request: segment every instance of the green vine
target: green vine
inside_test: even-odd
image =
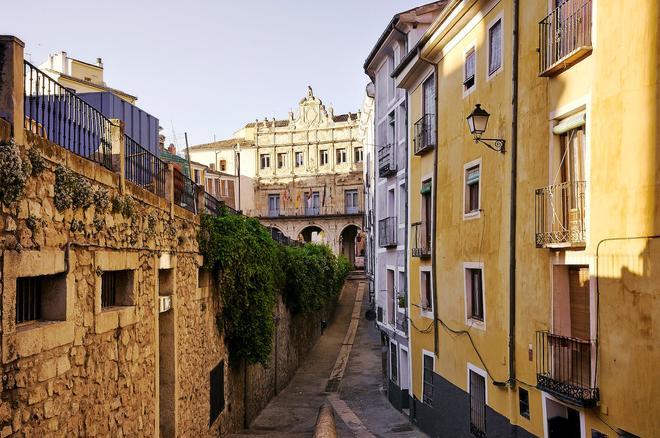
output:
[[[12,140],[11,143],[0,145],[0,200],[4,205],[9,205],[21,198],[24,191],[27,179],[31,171],[28,161],[22,161],[18,148]]]
[[[224,332],[230,353],[235,358],[245,359],[250,363],[267,364],[270,357],[274,332],[273,312],[277,294],[282,294],[285,303],[292,313],[307,313],[319,310],[337,298],[338,293],[350,268],[349,262],[343,257],[336,257],[327,246],[311,244],[300,247],[281,246],[273,241],[269,232],[256,219],[238,215],[224,215],[218,216],[202,215],[201,228],[198,238],[201,252],[204,256],[204,268],[214,271],[221,294],[222,308],[216,319],[219,328]]]
[[[55,188],[54,203],[57,210],[61,212],[69,208],[75,209],[80,208],[86,209],[92,204],[94,192],[91,183],[84,177],[58,164],[55,170]]]

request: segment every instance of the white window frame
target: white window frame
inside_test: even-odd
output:
[[[362,163],[364,160],[364,150],[362,146],[359,146],[355,147],[353,152],[354,156],[354,162],[357,163]]]
[[[339,165],[346,164],[348,161],[348,157],[347,153],[346,148],[337,148],[335,152],[336,152],[336,164]],[[340,157],[344,159],[340,161]]]
[[[270,153],[261,153],[259,157],[260,161],[260,168],[261,170],[270,169]],[[264,165],[264,159],[266,159],[268,165]]]
[[[425,318],[434,319],[433,311],[435,303],[435,297],[433,287],[433,278],[432,274],[431,265],[419,266],[419,279],[420,285],[419,289],[420,293],[420,315]],[[427,311],[422,305],[423,298],[423,276],[422,272],[427,272],[429,276],[430,282],[429,282],[431,289],[431,300],[430,307]]]
[[[486,330],[487,313],[486,298],[485,275],[484,265],[483,262],[463,262],[463,269],[464,298],[465,316],[465,322],[466,326],[473,327],[482,330]],[[481,290],[483,310],[483,322],[469,317],[468,299],[471,294],[471,290],[468,290],[468,284],[467,273],[468,269],[481,269],[481,280],[482,286]]]
[[[424,364],[424,357],[427,356],[431,357],[433,361],[433,367],[432,371],[435,372],[435,354],[432,352],[425,349],[422,349],[422,355],[421,368],[422,372],[420,381],[421,387],[420,396],[420,400],[424,403],[423,398],[424,400],[424,369],[425,371]]]
[[[405,228],[406,214],[406,207],[405,203],[408,197],[404,196],[406,188],[405,187],[405,180],[401,180],[398,185],[398,198],[399,198],[397,203],[398,207],[397,215],[398,219],[398,228]]]
[[[304,151],[295,151],[294,153],[295,167],[303,167],[304,165],[305,160],[304,159]],[[299,155],[301,158],[300,163],[298,163],[298,159]]]
[[[319,151],[319,166],[325,166],[329,165],[329,150],[327,149],[322,149],[320,150]],[[325,155],[325,159],[323,159],[324,157]]]
[[[548,427],[547,408],[546,404],[548,400],[550,400],[571,409],[575,410],[579,412],[580,426],[580,434],[581,438],[586,438],[586,425],[584,411],[583,409],[579,409],[573,406],[570,406],[545,392],[541,391],[542,403],[543,427],[544,437],[547,438],[549,435]]]
[[[393,382],[398,385],[400,384],[400,380],[399,351],[399,345],[397,341],[391,339],[388,351],[389,373],[389,380]],[[391,353],[393,345],[396,352],[397,368],[397,379],[395,380],[392,379],[392,368]]]
[[[486,52],[487,58],[486,66],[486,70],[487,82],[493,78],[499,74],[503,70],[504,62],[504,21],[503,17],[505,17],[502,10],[494,19],[489,22],[486,33],[487,37]],[[497,69],[490,73],[490,33],[491,29],[499,20],[501,28],[500,37],[500,65]]]
[[[400,281],[401,277],[398,273],[404,273],[403,278],[404,278],[403,282],[405,283],[405,277],[406,279],[405,272],[405,267],[397,267],[397,291],[401,293],[402,286]],[[402,307],[398,305],[398,298],[397,301],[397,310],[399,310],[404,309],[398,313],[402,313],[405,309],[406,308],[408,299],[407,292],[406,294],[406,306]],[[405,284],[404,285],[404,291],[405,289]]]
[[[476,88],[477,84],[478,60],[477,55],[478,55],[476,43],[472,43],[466,47],[463,54],[462,73],[462,80],[461,85],[463,93],[464,98],[470,95]],[[468,54],[473,51],[474,53],[474,81],[473,85],[469,88],[465,88],[466,75],[466,71],[465,67]]]
[[[287,168],[288,154],[288,152],[278,152],[277,155],[277,160],[278,160],[277,164],[277,168],[279,169],[283,169]],[[281,167],[279,161],[280,157],[283,157],[282,163]]]
[[[463,204],[462,209],[463,215],[463,219],[466,220],[479,218],[481,216],[482,206],[482,199],[483,173],[482,158],[477,159],[472,161],[464,164],[463,171]],[[467,188],[467,170],[478,166],[480,174],[479,179],[478,204],[478,210],[469,212],[466,212]]]

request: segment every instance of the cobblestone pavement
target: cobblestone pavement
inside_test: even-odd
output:
[[[236,438],[254,436],[265,437],[312,437],[318,411],[321,405],[330,402],[334,408],[338,435],[342,437],[389,437],[404,438],[425,436],[409,423],[406,417],[390,405],[383,390],[379,334],[374,324],[364,320],[364,312],[367,307],[366,281],[362,278],[350,278],[345,285],[333,320],[286,388],[268,404],[248,429],[232,435]]]

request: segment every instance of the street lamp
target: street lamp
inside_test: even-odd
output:
[[[504,153],[505,140],[501,139],[490,139],[481,137],[486,130],[488,121],[490,114],[482,108],[480,104],[476,104],[475,109],[467,116],[467,121],[470,132],[473,135],[475,143],[481,143],[493,150]]]

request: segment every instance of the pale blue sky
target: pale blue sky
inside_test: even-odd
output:
[[[49,53],[65,50],[69,56],[92,62],[98,57],[103,57],[106,84],[138,96],[138,105],[158,118],[170,142],[173,124],[182,146],[183,132],[187,130],[190,143],[197,144],[227,137],[247,122],[266,117],[284,118],[305,94],[309,84],[326,105],[332,103],[336,114],[359,110],[368,78],[362,71],[363,62],[394,13],[428,2],[424,0],[352,0],[312,1],[295,0],[187,1],[123,0],[104,2],[73,0],[59,1],[34,0],[29,2],[9,2],[3,5],[0,33],[16,35],[26,43],[26,58],[36,64],[43,62]]]

